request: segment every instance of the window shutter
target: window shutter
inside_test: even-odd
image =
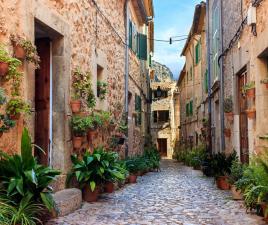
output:
[[[143,60],[147,60],[147,35],[141,34],[139,34],[139,58]]]
[[[189,114],[189,111],[188,102],[186,105],[186,115],[188,118]]]
[[[153,111],[153,122],[156,123],[157,123],[157,111]]]
[[[129,48],[133,49],[132,48],[132,41],[133,37],[132,36],[133,32],[132,29],[132,23],[133,22],[129,21]]]
[[[191,108],[189,110],[189,114],[192,115],[193,115],[193,101],[191,99],[190,104],[189,108]]]

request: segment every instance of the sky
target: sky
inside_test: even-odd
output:
[[[155,16],[154,20],[155,26],[155,39],[168,40],[173,36],[184,35],[188,35],[192,24],[193,16],[196,4],[200,3],[201,0],[154,0],[154,6]],[[173,73],[174,78],[177,79],[180,72],[184,64],[184,57],[180,57],[185,41],[180,42],[176,42],[171,45],[168,43],[159,42],[155,41],[155,45],[154,54],[153,60],[157,61],[169,67]],[[177,40],[182,38],[178,37]]]

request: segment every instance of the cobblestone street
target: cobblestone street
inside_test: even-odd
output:
[[[50,222],[49,225],[88,225],[92,224],[101,225],[142,224],[163,225],[167,224],[196,225],[215,225],[254,225],[265,224],[260,217],[253,215],[247,214],[241,203],[231,200],[229,191],[221,191],[216,188],[213,179],[203,177],[201,171],[195,171],[172,161],[163,161],[160,173],[151,173],[139,178],[138,183],[133,185],[128,185],[112,194],[102,195],[101,199],[96,203],[92,204],[84,203],[82,208],[76,212],[65,217],[58,218]]]

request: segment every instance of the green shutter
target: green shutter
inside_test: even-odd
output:
[[[132,48],[133,44],[132,46],[132,38],[133,40],[132,34],[133,30],[132,27],[132,23],[133,22],[129,21],[129,48],[133,49]]]
[[[191,99],[189,107],[189,113],[192,117],[193,113],[193,101]]]
[[[189,114],[189,104],[187,102],[186,107],[186,115],[188,118]]]
[[[201,40],[199,40],[195,47],[195,60],[196,64],[198,64],[201,58]]]
[[[139,54],[138,55],[140,59],[145,60],[147,60],[147,35],[141,34],[139,34],[139,42],[138,47],[139,45],[139,52],[138,50]]]
[[[206,69],[204,82],[205,92],[208,93],[208,70],[207,71]]]

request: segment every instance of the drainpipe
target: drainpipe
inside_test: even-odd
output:
[[[211,70],[210,51],[210,13],[210,2],[211,1],[207,0],[206,6],[207,26],[206,32],[207,42],[207,60],[208,78],[208,119],[209,133],[208,131],[209,138],[208,136],[209,142],[208,149],[208,153],[212,154],[212,142],[211,127],[212,123],[211,113],[212,109],[211,96]]]
[[[221,127],[221,152],[224,152],[225,148],[225,141],[224,128],[225,124],[224,119],[224,84],[223,67],[223,57],[221,57],[220,64],[220,109]],[[221,53],[223,53],[223,17],[222,8],[223,4],[221,0],[220,3],[220,22],[221,30],[220,28],[221,34],[220,32],[221,42],[220,46],[221,48]]]
[[[125,44],[126,42],[125,49],[125,109],[126,123],[128,127],[128,98],[129,74],[129,53],[128,55],[129,47],[129,10],[128,5],[130,0],[126,0],[125,3],[125,33],[126,31],[125,38]],[[128,157],[128,133],[126,138],[127,138],[125,150],[125,157]]]

